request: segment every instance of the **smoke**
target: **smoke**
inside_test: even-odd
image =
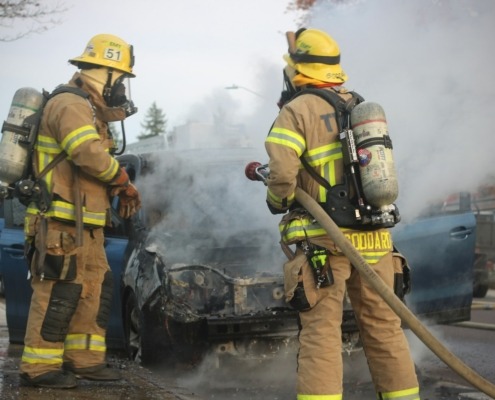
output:
[[[258,158],[260,153],[250,148],[240,149],[199,149],[161,152],[152,154],[149,159],[150,172],[139,184],[149,225],[153,227],[150,237],[150,241],[167,262],[195,263],[193,262],[212,263],[224,262],[239,265],[240,260],[253,267],[253,271],[260,270],[280,272],[281,260],[281,252],[278,243],[278,218],[271,216],[265,204],[266,189],[263,184],[250,181],[245,177],[244,170],[247,163]]]
[[[494,179],[491,164],[493,139],[491,135],[489,115],[494,102],[492,97],[495,79],[492,69],[495,53],[489,51],[491,38],[495,35],[495,4],[490,0],[468,1],[417,0],[413,2],[401,0],[351,0],[347,1],[319,0],[303,20],[306,26],[324,30],[336,39],[341,49],[341,63],[349,78],[346,87],[359,93],[367,100],[377,102],[385,109],[400,183],[400,194],[397,202],[404,220],[412,219],[431,203],[440,201],[453,192],[475,190],[481,184]],[[276,104],[282,88],[282,56],[286,51],[286,40],[281,35],[280,52],[258,62],[257,80],[253,88],[265,98],[257,102],[253,113],[244,116],[233,106],[231,115],[234,120],[241,120],[254,146],[262,148],[267,133],[278,112]]]
[[[178,385],[190,388],[203,399],[228,399],[247,400],[259,398],[269,400],[280,400],[294,397],[296,382],[296,352],[271,359],[231,360],[227,358],[218,359],[214,354],[208,356],[195,368],[188,373],[184,374],[177,379]]]
[[[491,40],[495,33],[495,3],[489,0],[470,1],[460,0],[455,2],[435,0],[399,1],[395,0],[355,1],[343,3],[322,0],[317,3],[309,17],[309,26],[326,31],[336,39],[341,49],[341,63],[350,78],[346,85],[349,89],[355,90],[368,100],[380,103],[385,110],[394,147],[394,154],[400,182],[399,207],[404,218],[412,218],[429,203],[461,190],[473,190],[488,178],[491,166],[493,140],[489,122],[490,111],[494,104],[493,93],[495,82],[493,71],[494,52],[489,51]]]

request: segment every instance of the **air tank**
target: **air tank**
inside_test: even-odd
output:
[[[351,126],[354,134],[359,162],[359,169],[363,193],[366,200],[370,205],[379,208],[390,205],[398,198],[398,183],[392,151],[392,143],[388,134],[388,128],[384,110],[379,104],[372,102],[362,102],[353,108],[351,115]]]
[[[39,123],[39,116],[38,112],[42,106],[43,102],[43,97],[42,93],[35,89],[27,87],[18,89],[14,96],[9,110],[7,119],[2,126],[2,137],[0,143],[0,197],[7,197],[9,186],[24,177],[28,167],[30,151],[32,147],[35,137],[33,130],[36,129]]]

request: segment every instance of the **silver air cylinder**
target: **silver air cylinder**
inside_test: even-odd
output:
[[[38,90],[31,88],[21,88],[16,91],[8,113],[7,119],[4,123],[2,129],[2,136],[0,144],[0,198],[4,198],[8,196],[8,187],[23,177],[26,172],[29,161],[29,153],[34,140],[33,129],[36,128],[39,121],[33,121],[33,116],[41,108],[43,101],[43,96]]]
[[[359,169],[364,196],[368,203],[375,207],[380,208],[390,205],[398,198],[398,183],[385,114],[383,109],[379,104],[371,102],[362,102],[352,109],[351,116],[351,125],[356,143],[359,162]]]

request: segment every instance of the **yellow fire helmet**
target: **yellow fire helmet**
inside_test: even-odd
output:
[[[126,43],[125,41],[118,37],[110,34],[100,34],[93,37],[88,43],[82,55],[71,59],[69,61],[72,65],[80,66],[80,63],[87,63],[106,67],[126,73],[129,77],[135,77],[132,71],[134,64],[133,46]]]
[[[324,82],[333,83],[343,83],[348,79],[340,64],[340,50],[336,41],[326,33],[320,30],[314,29],[300,29],[297,33],[288,32],[287,37],[289,44],[289,53],[284,55],[284,60],[292,67],[304,75]]]

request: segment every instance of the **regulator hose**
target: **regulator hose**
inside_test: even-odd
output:
[[[335,223],[314,199],[300,188],[296,188],[295,195],[296,200],[318,221],[335,243],[349,259],[353,266],[357,269],[361,276],[368,284],[374,288],[377,292],[391,308],[424,344],[448,366],[468,382],[481,391],[495,399],[495,385],[479,375],[447,349],[442,343],[431,334],[428,330],[372,269],[348,239],[343,234],[339,228]]]

